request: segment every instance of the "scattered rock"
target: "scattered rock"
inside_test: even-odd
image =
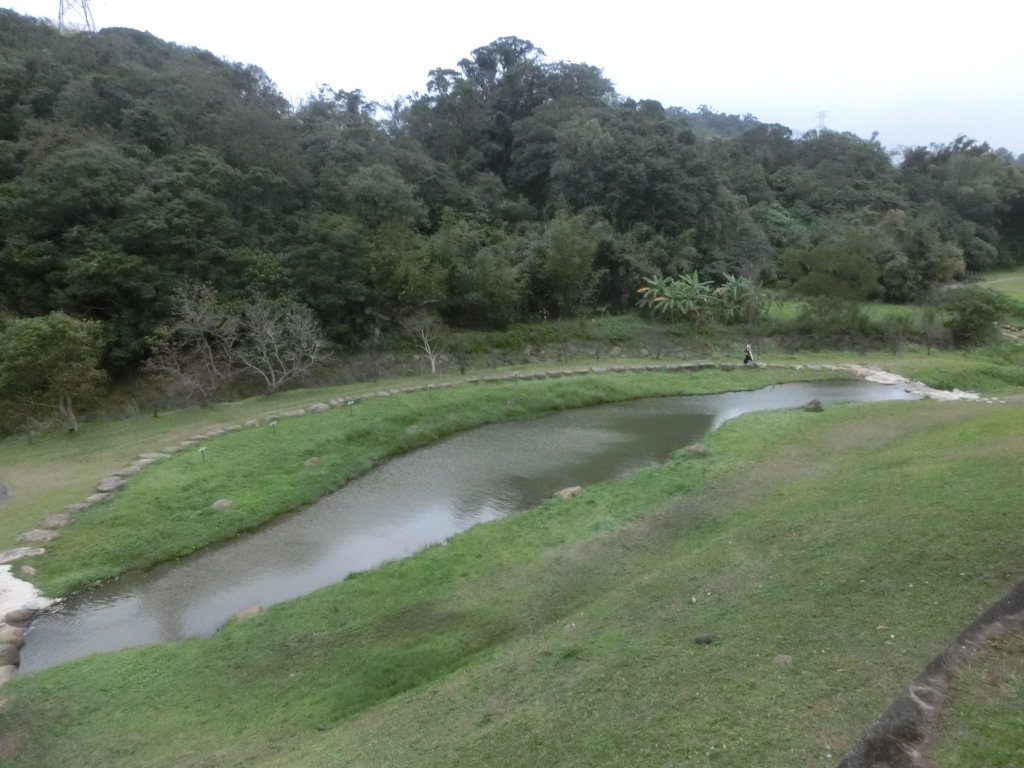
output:
[[[0,667],[0,686],[15,678],[17,674],[17,667],[10,665],[6,666]]]
[[[35,617],[37,611],[27,608],[20,608],[6,613],[4,617],[4,622],[9,625],[15,626],[19,626],[27,624]]]
[[[44,543],[56,538],[59,534],[56,530],[33,529],[18,536],[18,541],[22,541],[36,543]]]
[[[198,441],[192,440],[184,440],[178,444],[183,448],[190,447],[196,445]]]
[[[180,446],[168,446],[161,449],[162,453],[170,455],[179,452],[183,448]]]
[[[153,460],[156,461],[164,459],[170,458],[170,455],[166,453],[157,453],[147,453],[139,454],[139,459]]]
[[[662,370],[664,366],[660,365],[650,365],[645,367],[647,371],[657,372]]]
[[[626,368],[622,365],[615,365],[611,367],[611,371],[622,373],[620,372],[625,372]]]
[[[63,509],[67,512],[72,513],[85,511],[90,508],[91,504],[87,503],[75,503],[64,506]]]
[[[110,477],[103,478],[96,488],[97,492],[104,493],[109,493],[120,489],[125,483],[125,479],[119,476],[108,476]]]
[[[0,628],[0,644],[10,644],[20,649],[24,644],[24,633],[22,629],[12,626],[4,626]]]
[[[807,369],[810,370],[814,371],[818,371],[822,370],[822,366],[818,365],[807,365]]]
[[[580,486],[575,486],[562,489],[554,494],[557,497],[563,499],[569,499],[583,492],[583,488]]]
[[[310,413],[322,413],[330,410],[330,405],[323,403],[318,403],[308,407],[306,410]]]
[[[235,619],[242,620],[257,615],[263,611],[263,607],[257,604],[242,609],[234,613],[233,615]]]
[[[112,473],[112,476],[123,477],[121,478],[132,476],[141,471],[142,467],[133,465],[119,469]]]
[[[687,450],[690,456],[697,457],[703,457],[707,455],[707,450],[705,444],[698,442],[688,446]]]
[[[275,414],[276,415],[271,415],[264,417],[263,421],[269,424],[275,422],[279,420],[279,416]]]
[[[282,416],[289,417],[298,417],[303,416],[307,413],[304,409],[298,408],[300,409],[294,409],[283,412]]]
[[[813,399],[806,404],[803,408],[805,411],[812,412],[819,412],[823,411],[823,407],[821,403],[818,399]]]
[[[245,426],[250,428],[255,427],[259,427],[261,422],[257,419],[253,419],[245,422]]]
[[[793,664],[793,657],[789,655],[783,654],[777,654],[773,659],[774,663],[780,666],[789,666]]]
[[[732,371],[735,367],[735,363],[724,361],[719,364],[720,369],[727,371]]]
[[[598,374],[604,373],[608,370],[604,367],[592,367],[591,370],[593,373]]]
[[[644,366],[634,365],[636,366],[631,366],[630,365],[629,370],[633,372],[641,372],[645,370]]]
[[[304,465],[309,468],[318,468],[322,465],[318,457],[312,457],[305,461]]]
[[[64,513],[59,513],[47,517],[41,524],[41,528],[51,529],[64,527],[70,524],[72,519],[70,514]]]
[[[195,434],[190,436],[188,440],[196,442],[202,441],[207,439],[206,434]]]
[[[90,505],[98,503],[103,502],[109,499],[113,494],[105,492],[99,492],[91,495],[87,497],[85,501]]]
[[[46,549],[33,547],[21,547],[10,550],[0,552],[0,564],[6,564],[20,559],[24,557],[43,555]],[[11,623],[8,619],[7,623]]]
[[[711,644],[715,639],[715,635],[705,635],[696,638],[696,644],[706,645]]]
[[[214,502],[211,506],[212,509],[216,511],[222,511],[227,509],[232,506],[232,499],[221,499]]]
[[[768,368],[768,364],[761,362],[755,362],[753,365],[759,369],[764,369]]]
[[[31,577],[36,575],[36,569],[31,566],[24,565],[20,567],[20,571],[24,576]]]
[[[219,436],[225,434],[225,430],[220,428],[213,428],[206,433],[207,439]]]
[[[224,427],[223,430],[224,433],[229,433],[239,431],[243,429],[242,425],[233,424]]]

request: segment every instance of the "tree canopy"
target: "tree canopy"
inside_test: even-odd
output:
[[[155,330],[168,324],[181,285],[207,284],[227,306],[259,296],[307,305],[334,342],[350,345],[426,312],[455,327],[497,327],[526,318],[630,309],[645,278],[693,275],[719,285],[738,273],[770,283],[779,279],[816,295],[853,285],[855,294],[908,302],[965,272],[1024,262],[1024,162],[967,137],[893,156],[875,140],[826,130],[804,133],[703,107],[693,112],[619,94],[597,66],[549,59],[533,42],[505,36],[427,74],[424,90],[385,105],[327,86],[298,105],[289,105],[263,71],[123,28],[67,36],[41,21],[0,9],[0,312],[27,319],[57,312],[102,323],[103,363],[116,376],[150,356]]]

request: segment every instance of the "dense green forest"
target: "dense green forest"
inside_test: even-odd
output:
[[[431,70],[424,91],[385,105],[328,86],[299,105],[289,104],[259,67],[232,63],[125,28],[67,35],[40,21],[0,9],[0,314],[8,318],[39,317],[55,311],[101,323],[105,366],[114,376],[134,368],[150,354],[153,334],[169,318],[175,289],[192,282],[209,285],[228,304],[255,294],[310,306],[333,341],[350,347],[427,309],[455,328],[499,328],[526,319],[630,310],[646,277],[692,274],[719,284],[730,274],[819,294],[845,290],[856,297],[909,302],[968,272],[1024,262],[1024,159],[966,138],[891,154],[875,140],[832,131],[804,133],[702,108],[694,112],[619,95],[597,66],[548,59],[529,41],[504,37],[473,51],[455,67]]]

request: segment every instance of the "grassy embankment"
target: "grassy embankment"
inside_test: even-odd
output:
[[[830,765],[894,695],[984,605],[1000,597],[1024,569],[1019,520],[1019,457],[1024,446],[1024,406],[921,402],[836,406],[819,415],[795,411],[747,415],[708,436],[708,458],[679,457],[624,481],[593,486],[585,494],[474,528],[449,542],[226,627],[209,640],[160,645],[80,660],[17,679],[5,687],[3,742],[13,766],[450,765]],[[772,663],[779,652],[794,657],[791,667]],[[708,647],[693,642],[704,633],[716,636]]]
[[[710,371],[695,373],[608,374],[553,380],[473,385],[362,401],[351,410],[339,409],[228,434],[209,441],[203,454],[193,447],[130,478],[127,485],[113,500],[84,512],[47,547],[46,555],[29,560],[38,573],[33,579],[48,595],[59,596],[94,581],[178,557],[246,530],[322,496],[389,455],[406,451],[448,434],[480,424],[556,410],[654,395],[693,394],[760,387],[770,383],[812,378],[836,378],[836,373],[780,370]],[[29,445],[9,443],[0,448],[0,460],[15,497],[4,507],[1,545],[14,545],[16,536],[68,502],[81,499],[104,473],[126,464],[139,453],[184,439],[201,427],[241,420],[276,410],[340,395],[339,389],[300,392],[226,407],[88,426],[74,439],[54,435]],[[234,501],[229,510],[213,511],[210,504],[224,497]],[[47,483],[54,474],[67,479],[59,493]],[[320,468],[307,468],[303,463],[314,455],[321,460]],[[35,490],[35,498],[18,504],[20,493]]]
[[[1017,269],[988,273],[984,282],[982,283],[983,287],[989,288],[1003,292],[1020,301],[1024,301],[1024,268],[1015,268]]]

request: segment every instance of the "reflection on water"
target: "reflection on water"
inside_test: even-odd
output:
[[[778,385],[754,392],[652,399],[562,412],[530,420],[479,427],[387,462],[312,505],[223,544],[79,594],[55,612],[40,617],[29,630],[21,667],[25,673],[76,657],[149,643],[211,634],[237,610],[258,603],[265,606],[295,598],[344,579],[346,575],[406,556],[477,524],[534,506],[563,487],[626,477],[640,469],[665,459],[673,450],[695,441],[728,419],[749,411],[794,407],[817,397],[822,403],[912,398],[899,388],[853,382]]]

